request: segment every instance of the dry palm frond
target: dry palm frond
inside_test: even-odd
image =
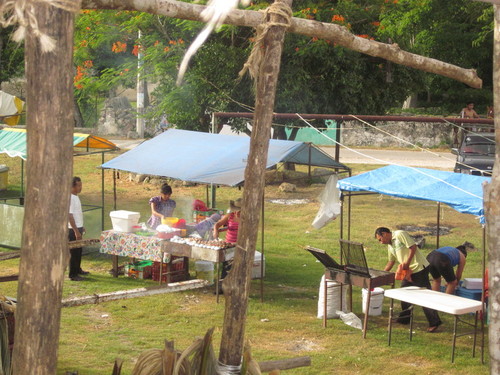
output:
[[[244,347],[243,358],[241,372],[242,375],[260,375],[262,374],[260,370],[259,364],[252,358],[251,354],[251,350],[249,344],[247,343]]]
[[[0,317],[0,375],[6,375],[11,374],[11,359],[9,345],[9,336],[7,320]]]
[[[173,341],[165,341],[165,347],[163,350],[157,349],[151,349],[147,350],[140,355],[131,375],[215,375],[222,373],[213,348],[212,340],[214,328],[210,328],[202,339],[198,338],[192,345],[182,352],[175,350]],[[243,352],[242,375],[262,375],[258,363],[252,359],[250,348],[247,344]],[[113,373],[113,375],[121,375],[118,373]]]
[[[161,349],[149,349],[140,354],[140,355],[133,370],[132,375],[163,375],[163,371],[162,366],[163,362],[162,358],[163,350]]]
[[[123,360],[117,358],[115,361],[113,369],[112,375],[121,375],[121,370],[123,362]]]

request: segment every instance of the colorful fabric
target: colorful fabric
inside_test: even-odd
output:
[[[237,239],[239,226],[239,222],[234,221],[235,215],[235,213],[231,213],[229,217],[228,222],[226,236],[225,241],[229,243],[237,243]]]
[[[157,212],[161,214],[165,217],[172,217],[174,210],[176,206],[176,202],[171,199],[165,201],[161,199],[161,196],[152,197],[149,201],[149,205],[154,204]],[[161,224],[161,218],[152,214],[147,223],[151,228],[156,229],[157,226]]]
[[[101,245],[100,252],[119,256],[129,257],[160,262],[162,254],[161,249],[161,244],[163,240],[154,236],[141,236],[133,233],[119,232],[110,230],[101,232],[100,241]],[[163,262],[169,262],[170,259],[165,259],[164,257]]]

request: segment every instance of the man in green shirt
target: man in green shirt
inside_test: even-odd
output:
[[[424,287],[431,290],[429,278],[429,263],[423,255],[418,249],[414,239],[405,231],[399,230],[392,232],[388,228],[380,227],[375,230],[375,237],[380,243],[388,245],[388,262],[383,271],[390,271],[393,267],[396,261],[400,264],[403,270],[411,270],[410,276],[402,280],[401,287],[413,286]],[[428,332],[434,332],[442,323],[436,310],[425,308],[422,308],[429,323]],[[411,304],[401,301],[402,310],[397,321],[403,324],[409,324],[409,309]]]

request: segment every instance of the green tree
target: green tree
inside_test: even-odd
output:
[[[13,78],[23,77],[24,73],[24,45],[11,41],[11,37],[13,30],[12,26],[7,28],[0,28],[0,83],[8,81]]]
[[[483,82],[483,90],[471,89],[463,84],[441,76],[427,74],[422,76],[420,91],[424,91],[429,101],[428,105],[439,106],[453,113],[458,113],[466,101],[473,100],[485,106],[492,103],[492,74],[493,48],[493,9],[490,4],[465,0],[458,0],[451,2],[436,0],[400,0],[391,12],[381,13],[381,22],[384,27],[378,32],[381,38],[390,38],[404,49],[419,54],[431,57],[464,67],[476,69]]]

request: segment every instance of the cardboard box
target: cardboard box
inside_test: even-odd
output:
[[[113,227],[113,230],[121,232],[132,232],[132,227],[138,223],[140,216],[140,212],[134,212],[123,210],[117,211],[110,211],[110,215]]]

